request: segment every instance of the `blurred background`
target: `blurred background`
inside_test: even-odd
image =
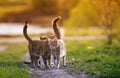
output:
[[[0,3],[0,34],[1,36],[5,36],[5,35],[9,36],[10,32],[13,36],[13,34],[18,35],[22,35],[22,30],[24,23],[26,20],[30,22],[30,24],[34,27],[29,30],[28,31],[32,33],[36,33],[37,34],[43,32],[43,33],[47,32],[46,33],[53,31],[50,29],[44,29],[44,27],[46,28],[51,27],[51,22],[53,18],[57,16],[61,16],[62,17],[62,21],[60,21],[59,25],[63,28],[63,32],[65,32],[65,35],[68,36],[86,36],[90,35],[104,38],[102,37],[104,36],[105,37],[108,44],[112,44],[113,42],[113,38],[117,44],[120,40],[119,34],[120,24],[120,1],[118,0],[75,0],[1,0]],[[40,28],[42,30],[37,30]]]
[[[69,69],[69,73],[73,72],[73,74],[77,73],[78,75],[82,74],[79,72],[84,72],[94,76],[93,77],[93,78],[120,78],[120,0],[0,0],[0,77],[3,78],[28,78],[28,74],[32,75],[31,74],[32,71],[30,70],[25,66],[23,66],[23,60],[21,63],[21,57],[24,61],[26,59],[22,57],[28,52],[28,48],[27,47],[28,43],[26,39],[24,38],[23,33],[24,22],[27,21],[31,24],[28,28],[28,34],[32,37],[30,38],[39,40],[40,36],[53,35],[53,31],[51,23],[54,17],[59,16],[63,17],[62,18],[58,23],[59,26],[64,40],[66,45],[67,53],[67,67],[65,67],[65,72],[67,68]],[[37,76],[36,75],[36,70],[31,78],[35,77],[39,77]],[[88,78],[92,78],[92,77],[88,77]],[[87,78],[86,76],[84,77]]]

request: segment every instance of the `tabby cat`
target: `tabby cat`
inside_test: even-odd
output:
[[[39,67],[39,59],[41,55],[43,58],[44,63],[46,67],[50,67],[47,65],[47,60],[48,60],[50,66],[50,60],[52,55],[50,54],[52,53],[48,43],[49,41],[49,39],[41,40],[33,40],[28,36],[27,31],[28,23],[26,22],[24,27],[23,30],[24,37],[28,40],[29,44],[28,43],[29,53],[32,65],[35,66]]]
[[[54,32],[55,34],[55,36],[50,36],[41,38],[43,37],[40,37],[40,39],[45,40],[43,39],[48,39],[49,41],[49,46],[52,51],[52,52],[54,63],[55,68],[59,68],[60,66],[60,59],[62,56],[63,60],[63,64],[65,67],[66,63],[66,50],[64,42],[61,38],[61,34],[59,29],[57,25],[57,23],[61,18],[62,17],[58,17],[54,18],[52,23]]]

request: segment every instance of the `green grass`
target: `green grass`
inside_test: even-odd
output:
[[[74,41],[68,40],[69,41],[65,41],[67,50],[67,60],[68,66],[72,72],[77,72],[84,71],[90,74],[100,78],[120,78],[120,45],[117,45],[119,44],[108,46],[110,45],[104,45],[104,41],[96,40],[85,40],[77,41],[79,40]],[[2,43],[0,45],[4,45],[8,46],[7,50],[0,52],[0,78],[28,78],[28,68],[24,66],[22,62],[21,63],[21,58],[26,51],[27,49],[27,47],[26,43]]]
[[[25,43],[3,43],[0,45],[4,45],[9,47],[4,51],[0,52],[0,78],[28,78],[28,72],[27,74],[28,68],[24,66],[21,60],[21,59],[23,55],[26,51],[27,50],[26,45]]]
[[[103,41],[97,41],[93,40],[95,41],[90,40],[92,41],[66,41],[67,50],[67,54],[68,66],[69,67],[71,71],[76,72],[84,71],[92,75],[96,75],[96,77],[105,78],[120,78],[120,45],[110,45],[112,46],[106,45],[102,45],[104,44]]]

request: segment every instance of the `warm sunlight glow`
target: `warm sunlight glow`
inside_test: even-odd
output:
[[[93,49],[95,47],[91,46],[87,46],[87,49]]]

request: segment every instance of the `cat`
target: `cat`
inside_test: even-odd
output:
[[[24,27],[23,30],[24,37],[28,40],[29,44],[28,45],[29,53],[32,65],[35,67],[37,67],[35,66],[39,67],[39,62],[40,56],[42,56],[45,66],[48,68],[50,65],[50,60],[52,55],[50,54],[52,53],[50,48],[48,44],[49,40],[50,39],[40,40],[33,40],[28,36],[27,32],[28,22],[26,22]],[[47,59],[49,63],[49,66],[47,64]]]
[[[41,40],[48,39],[49,41],[49,46],[52,51],[52,53],[53,57],[52,55],[53,59],[55,68],[59,68],[60,66],[60,59],[62,56],[63,60],[63,65],[66,66],[66,50],[64,41],[62,40],[60,31],[58,27],[57,23],[61,18],[62,17],[57,17],[55,18],[54,18],[52,23],[54,32],[55,35],[53,36],[44,37],[40,37]]]
[[[57,23],[61,19],[61,17],[57,17],[53,19],[52,25],[53,24],[53,29],[56,37],[57,37],[57,42],[56,39],[54,41],[58,45],[55,47],[55,45],[52,45],[52,42],[51,43],[49,42],[49,46],[51,44],[50,48],[52,48],[53,57],[54,57],[54,64],[55,64],[56,68],[59,68],[60,67],[60,58],[62,58],[63,59],[63,65],[66,66],[66,48],[65,48],[65,44],[64,41],[62,40],[60,31],[58,27]],[[55,62],[56,59],[56,62]],[[53,47],[54,46],[54,47]],[[55,48],[56,48],[56,49]]]

